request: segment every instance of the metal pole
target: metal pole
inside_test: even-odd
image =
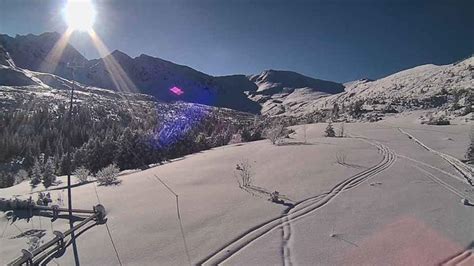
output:
[[[72,165],[71,161],[72,139],[72,123],[73,105],[73,101],[75,85],[75,67],[77,66],[72,66],[72,83],[70,103],[69,112],[68,140],[69,139],[67,154],[68,168],[67,182],[68,188],[68,205],[69,221],[71,230],[74,226],[72,211],[72,200],[71,181],[71,177]],[[72,243],[75,262],[76,266],[80,265],[76,242],[74,232],[72,232],[71,237]]]
[[[68,203],[68,207],[70,223],[72,220],[72,201],[71,180],[71,174],[72,166],[71,159],[72,137],[72,121],[73,103],[73,99],[75,83],[74,79],[75,79],[74,67],[72,67],[72,84],[70,102],[69,112],[68,139],[68,143],[67,158],[68,164],[67,177],[67,181]]]

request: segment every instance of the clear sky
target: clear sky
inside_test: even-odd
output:
[[[147,54],[189,66],[206,73],[214,75],[258,73],[265,69],[276,69],[296,71],[313,77],[343,82],[366,77],[379,78],[400,70],[427,63],[446,64],[468,56],[474,53],[474,0],[365,0],[239,0],[94,0],[98,13],[98,17],[94,28],[111,50],[118,49],[132,56]],[[47,31],[63,32],[66,26],[60,14],[65,0],[0,0],[0,32],[11,35],[32,33],[37,34]],[[74,34],[72,44],[89,59],[99,57],[86,34]]]

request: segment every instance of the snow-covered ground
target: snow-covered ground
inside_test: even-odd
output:
[[[128,265],[187,265],[188,261],[176,211],[175,198],[155,177],[159,177],[179,195],[180,213],[191,263],[245,265],[333,265],[337,264],[370,265],[431,265],[458,259],[465,265],[474,265],[474,256],[463,251],[473,248],[474,234],[474,207],[460,203],[463,198],[474,204],[474,189],[465,182],[461,174],[446,160],[416,143],[399,129],[407,132],[436,151],[461,159],[468,144],[470,125],[461,123],[449,126],[419,125],[416,114],[411,117],[396,117],[375,123],[353,123],[344,125],[348,138],[326,138],[322,135],[327,124],[311,124],[306,127],[307,144],[303,143],[303,126],[295,126],[296,132],[284,145],[274,146],[267,141],[230,145],[191,155],[176,161],[146,170],[120,175],[121,185],[107,187],[97,186],[98,199],[94,191],[95,184],[91,183],[73,188],[74,207],[90,209],[100,200],[107,210],[108,225],[122,263]],[[65,230],[68,226],[66,220],[60,218],[52,223],[50,218],[36,216],[29,221],[21,219],[12,223],[4,215],[0,220],[0,263],[4,264],[21,254],[19,249],[27,247],[26,238],[18,235],[36,230],[46,230],[42,239],[46,241],[52,237],[51,230]],[[117,265],[118,261],[104,225],[96,225],[77,237],[77,243],[80,262],[84,265]],[[278,191],[286,197],[285,204],[271,203],[264,194],[257,192],[253,195],[239,188],[236,178],[236,164],[246,160],[252,166],[253,184],[265,191]],[[15,195],[28,196],[30,191],[27,182],[0,191],[0,197],[9,198]],[[53,260],[60,264],[74,264],[72,248],[68,247],[65,254]],[[67,191],[59,189],[51,192],[53,196],[67,202]]]

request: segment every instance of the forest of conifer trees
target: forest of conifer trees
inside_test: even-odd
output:
[[[67,104],[63,102],[52,103],[39,100],[28,103],[31,108],[16,108],[10,112],[0,112],[0,187],[8,187],[25,178],[32,179],[35,163],[39,164],[43,172],[48,161],[54,163],[53,171],[55,175],[67,175],[67,150],[71,139],[72,170],[82,166],[94,173],[114,162],[120,169],[146,168],[149,164],[158,163],[185,155],[214,147],[228,144],[232,137],[238,134],[244,142],[259,139],[261,134],[256,118],[248,114],[240,113],[226,109],[220,109],[199,105],[184,103],[165,104],[149,101],[133,102],[134,106],[117,104],[75,104],[71,125],[69,129]]]

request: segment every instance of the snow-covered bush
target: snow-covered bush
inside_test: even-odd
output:
[[[42,242],[40,238],[38,236],[34,236],[34,235],[32,236],[28,236],[26,242],[28,246],[28,251],[30,251],[30,252],[36,249],[40,246]]]
[[[87,182],[90,174],[90,172],[86,167],[82,166],[75,170],[73,174],[74,174],[81,184]]]
[[[112,164],[100,170],[97,174],[97,180],[100,185],[110,185],[119,183],[118,176],[119,172],[119,168],[114,164]]]
[[[253,129],[247,128],[243,128],[240,134],[242,142],[248,142],[252,141],[261,140],[262,138],[262,130],[260,127],[256,127]]]
[[[325,130],[325,136],[328,137],[335,137],[336,135],[334,129],[332,125],[332,123],[329,123]]]
[[[269,200],[273,202],[278,203],[282,202],[282,200],[280,198],[280,193],[277,191],[273,191],[275,192],[270,193],[270,198]]]
[[[28,179],[28,172],[26,170],[22,169],[20,169],[14,176],[14,184],[18,184]]]
[[[430,125],[450,125],[450,121],[448,119],[445,115],[441,115],[439,116],[431,116],[428,121],[427,124]]]
[[[52,202],[51,195],[48,191],[48,193],[39,192],[38,194],[37,205],[45,206],[49,206],[47,205]]]
[[[229,140],[229,144],[241,143],[242,141],[242,135],[238,133],[234,134],[233,134],[230,141]]]

